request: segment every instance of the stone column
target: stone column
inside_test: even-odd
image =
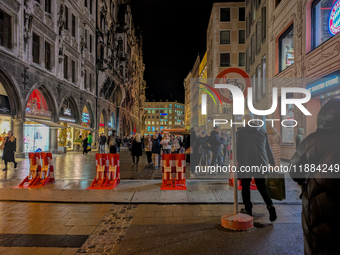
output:
[[[50,152],[54,153],[58,153],[58,129],[56,128],[50,128],[50,142],[49,140],[50,146]]]
[[[16,118],[12,120],[13,124],[13,133],[16,138],[17,143],[16,156],[16,157],[20,158],[24,158],[25,157],[24,150],[24,121],[25,120]]]

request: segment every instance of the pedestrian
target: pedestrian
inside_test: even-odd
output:
[[[92,144],[93,140],[92,135],[93,134],[89,133],[88,138],[88,146],[87,150],[88,152],[91,151]]]
[[[116,136],[116,144],[117,152],[120,152],[121,140],[119,136]]]
[[[299,128],[298,131],[298,133],[295,140],[296,142],[296,147],[297,149],[299,145],[303,140],[304,129],[303,128]]]
[[[123,145],[125,148],[127,141],[127,140],[126,136],[124,136],[123,141]]]
[[[141,135],[142,134],[138,133],[131,139],[132,148],[131,152],[132,160],[132,166],[138,166],[139,161],[139,157],[142,156],[142,146]]]
[[[7,171],[7,168],[8,162],[13,162],[14,164],[14,168],[17,168],[17,162],[15,162],[16,144],[16,139],[14,136],[12,131],[9,131],[6,138],[4,139],[3,144],[3,155],[2,159],[4,160],[5,167],[3,170],[3,171]]]
[[[155,166],[155,169],[158,169],[160,164],[160,160],[161,144],[160,145],[161,137],[157,130],[152,138],[152,160]]]
[[[338,218],[340,214],[340,190],[339,167],[336,171],[336,166],[339,166],[340,152],[339,148],[340,140],[340,99],[331,99],[322,107],[317,117],[317,130],[302,141],[297,148],[296,152],[290,160],[291,165],[289,169],[305,169],[305,171],[291,171],[290,176],[299,184],[302,189],[301,199],[302,197],[302,225],[304,236],[304,252],[306,255],[323,254],[339,254],[340,226],[340,222]],[[321,166],[321,170],[316,167]]]
[[[152,140],[150,135],[146,135],[148,136],[146,137],[144,143],[145,151],[147,156],[148,166],[151,166],[152,164]]]
[[[213,154],[212,156],[211,165],[214,166],[217,164],[221,164],[222,159],[221,154],[221,145],[225,143],[225,141],[223,137],[221,138],[219,135],[219,127],[217,126],[216,125],[213,129],[213,130],[210,135],[209,142],[212,154]]]
[[[171,152],[171,146],[173,142],[171,138],[170,138],[168,133],[165,133],[163,138],[162,139],[160,143],[161,143],[163,151],[163,153],[168,154],[172,153]]]
[[[196,167],[195,169],[195,167],[199,165],[200,159],[200,148],[199,150],[200,144],[200,139],[195,128],[191,128],[190,131],[190,135],[187,139],[190,144],[190,170],[192,175],[194,175]]]
[[[224,164],[227,157],[228,146],[230,142],[229,137],[226,131],[226,129],[223,129],[221,133],[221,137],[225,140],[224,141],[222,149],[222,161]]]
[[[228,140],[229,142],[228,141],[227,152],[229,158],[232,149],[231,145],[232,147],[232,141],[230,132],[228,132],[227,135]]]
[[[180,140],[179,142],[178,136],[176,139],[175,135],[172,135],[171,140],[172,138],[171,153],[173,153],[178,154],[181,147],[180,144]]]
[[[276,166],[280,166],[281,160],[281,137],[278,130],[269,123],[267,123],[267,130],[270,146],[271,146],[274,157],[275,163]]]
[[[115,154],[117,152],[116,143],[116,132],[114,129],[109,137],[108,136],[107,142],[109,150],[110,155],[111,154]]]
[[[88,138],[86,134],[85,133],[83,140],[83,154],[88,154]]]
[[[204,166],[210,166],[211,160],[211,153],[210,149],[209,138],[206,134],[206,131],[203,130],[201,134],[200,141],[201,139],[201,158],[200,156],[201,161],[201,165]]]
[[[245,169],[248,167],[254,167],[266,166],[268,169],[268,163],[275,167],[274,157],[269,142],[268,134],[266,132],[262,127],[252,127],[248,124],[245,127],[238,128],[237,137],[237,152],[238,169]],[[245,208],[240,210],[242,213],[246,213],[252,216],[252,207],[253,207],[250,196],[250,184],[252,180],[252,177],[255,177],[255,181],[257,188],[265,202],[270,215],[269,219],[272,222],[277,219],[276,211],[271,198],[270,198],[268,190],[265,184],[265,178],[264,174],[257,172],[251,172],[242,174],[241,178],[242,192],[242,197]],[[243,120],[246,124],[251,120],[254,119],[252,114],[249,113],[244,115]]]
[[[106,137],[103,132],[100,134],[99,140],[98,138],[99,142],[98,140],[99,146],[99,150],[101,154],[104,153],[105,153],[105,151]]]

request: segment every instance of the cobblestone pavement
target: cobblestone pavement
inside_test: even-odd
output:
[[[114,204],[81,204],[39,203],[0,202],[0,255],[18,254],[23,255],[33,255],[46,254],[50,255],[87,254],[107,255],[138,254],[257,254],[303,254],[301,219],[301,205],[276,205],[278,220],[272,225],[268,219],[269,215],[264,205],[255,205],[253,209],[254,217],[254,229],[244,232],[233,232],[223,229],[220,225],[220,216],[233,211],[233,205],[217,204],[212,205],[202,204],[173,204],[169,205],[155,204]]]

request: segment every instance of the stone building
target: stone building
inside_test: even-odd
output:
[[[186,78],[185,78],[183,83],[185,92],[185,127],[188,131],[190,128],[190,120],[191,116],[190,99],[190,86],[191,72],[189,72]]]
[[[113,33],[108,34],[107,22],[103,22],[104,26],[96,26],[97,14],[107,12],[108,6],[104,7],[101,0],[5,0],[0,2],[0,119],[0,133],[13,130],[17,140],[18,147],[17,152],[18,156],[26,152],[41,150],[56,152],[60,144],[59,132],[62,128],[67,129],[67,137],[62,146],[70,150],[78,149],[79,144],[78,135],[88,132],[93,132],[95,142],[100,128],[105,128],[114,122],[108,120],[113,112],[117,120],[121,118],[123,123],[128,119],[131,127],[132,123],[140,125],[136,118],[141,116],[143,111],[141,106],[145,100],[143,95],[145,84],[143,77],[144,66],[142,58],[141,37],[136,35],[133,28],[130,7],[122,1],[118,3],[110,1],[115,7]],[[110,84],[100,74],[104,69],[115,77]],[[107,50],[96,46],[102,42],[97,38],[104,38],[107,34],[112,36],[109,41],[102,41]],[[128,115],[133,112],[132,105],[137,108],[132,117]],[[116,68],[110,69],[111,59]],[[118,108],[123,112],[125,117],[121,117]],[[119,120],[114,128],[119,128]],[[112,48],[108,50],[107,46],[112,44]],[[101,112],[105,117],[101,118]],[[103,31],[107,33],[100,35]]]
[[[282,137],[281,158],[284,160],[289,160],[295,151],[295,138],[299,128],[303,128],[305,131],[304,137],[316,130],[316,120],[318,112],[325,103],[332,98],[339,98],[340,92],[340,28],[335,24],[339,24],[339,15],[340,1],[332,0],[283,0],[279,1],[267,1],[267,5],[269,17],[268,24],[268,38],[267,70],[270,78],[274,78],[268,86],[268,105],[267,109],[269,109],[272,103],[272,87],[278,87],[278,105],[280,105],[281,87],[300,87],[309,89],[311,92],[311,100],[305,104],[307,109],[312,115],[307,117],[296,107],[287,106],[287,114],[281,117],[281,107],[279,106],[276,111],[271,117],[279,120],[288,119],[293,119],[297,121],[298,125],[294,127],[283,128],[278,121],[275,126],[280,132]],[[288,94],[287,97],[299,98],[305,96],[298,93]]]
[[[97,27],[98,27],[97,38],[98,85],[100,105],[98,108],[98,119],[106,131],[111,128],[117,130],[118,134],[125,135],[134,132],[143,130],[143,125],[145,94],[145,82],[143,78],[145,67],[143,63],[142,46],[142,37],[140,31],[136,30],[132,20],[131,9],[128,1],[108,0],[98,0]]]

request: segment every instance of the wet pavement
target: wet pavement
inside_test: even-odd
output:
[[[128,204],[90,204],[36,203],[0,202],[0,255],[18,254],[23,255],[54,254],[58,255],[77,254],[113,254],[201,254],[303,254],[303,238],[301,224],[301,205],[276,205],[278,220],[272,224],[268,219],[269,215],[264,205],[255,205],[253,209],[254,217],[254,228],[248,231],[238,232],[229,231],[220,226],[220,216],[233,211],[233,206],[220,204],[211,205],[203,204],[190,205],[186,204],[182,205],[176,204],[167,205],[141,204],[132,205]]]

